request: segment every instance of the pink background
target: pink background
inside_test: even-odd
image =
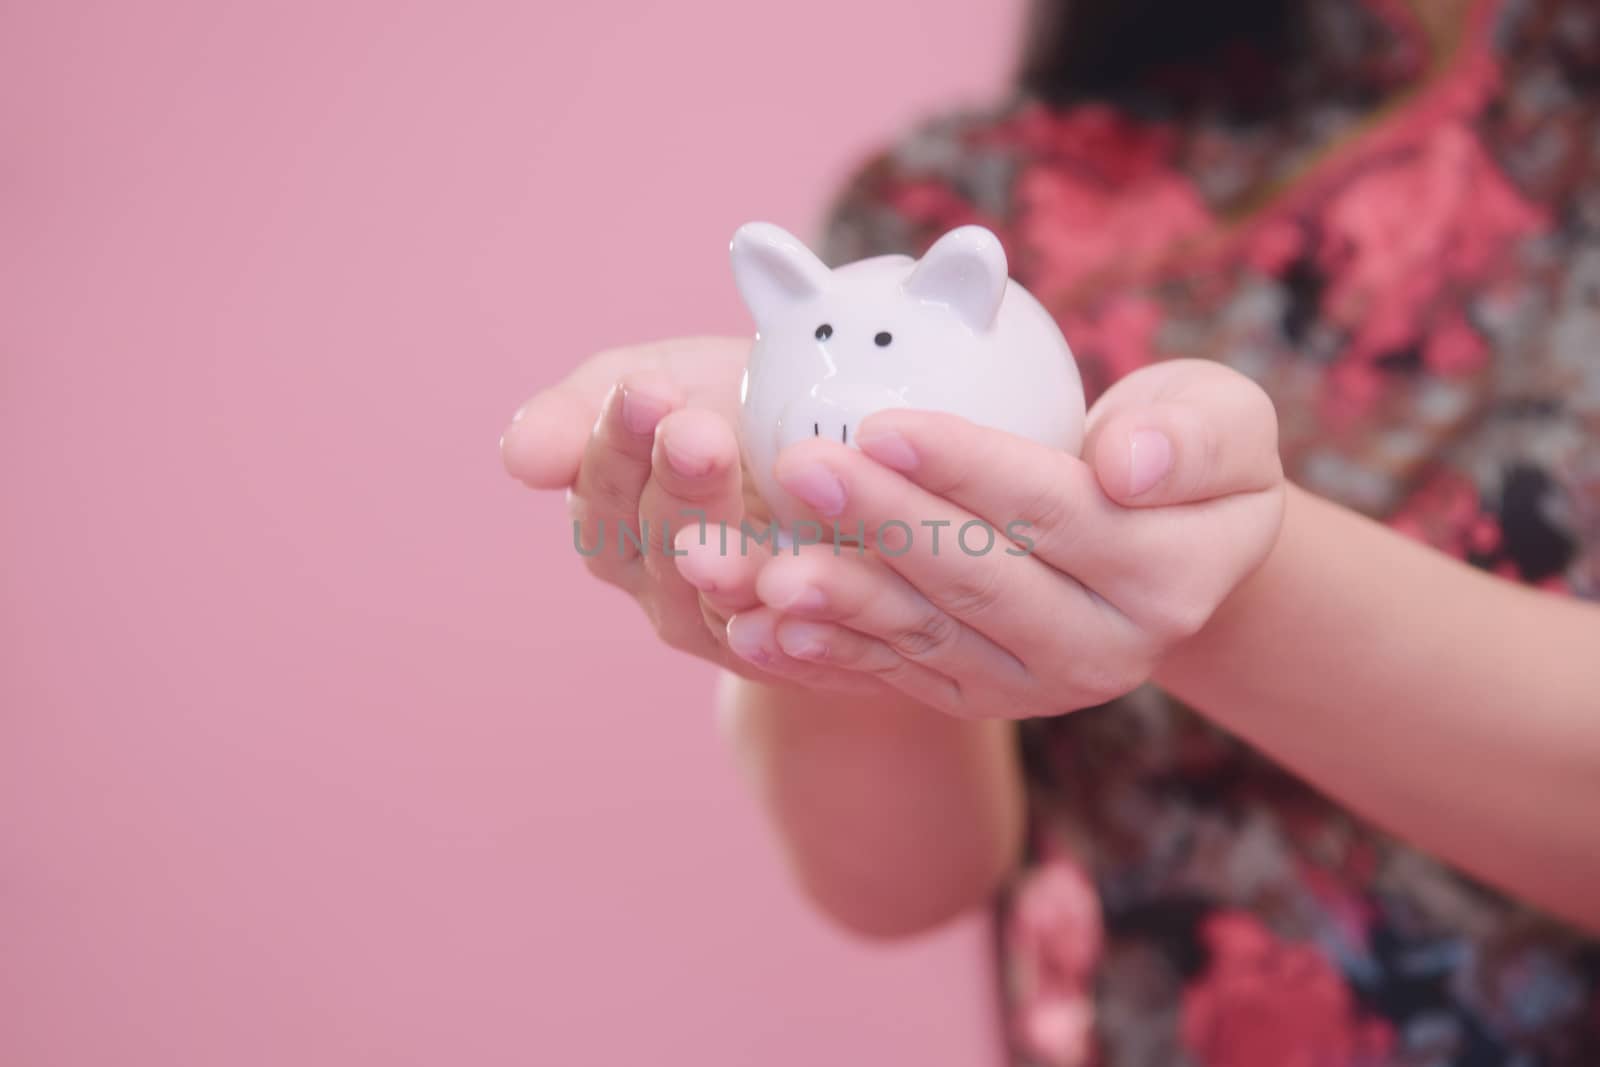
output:
[[[32,2],[0,11],[0,648],[0,1061],[8,1065],[430,1064],[967,1065],[994,1062],[994,1038],[980,924],[890,951],[851,943],[809,912],[790,886],[712,728],[710,670],[658,648],[632,604],[588,580],[572,551],[560,499],[522,492],[501,474],[495,439],[522,398],[598,346],[684,332],[745,331],[724,263],[727,235],[754,216],[812,233],[826,196],[861,151],[926,109],[983,96],[1005,78],[1017,4],[914,0],[496,3]]]

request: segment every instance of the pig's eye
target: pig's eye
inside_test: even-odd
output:
[[[826,341],[831,337],[834,331],[831,325],[825,323],[818,326],[815,332],[815,337],[820,341]]]
[[[876,345],[880,347],[887,347],[892,341],[892,335],[886,331],[876,333],[874,340]]]

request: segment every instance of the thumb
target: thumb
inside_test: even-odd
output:
[[[1141,398],[1094,413],[1084,453],[1106,495],[1127,507],[1153,507],[1200,502],[1229,495],[1266,490],[1282,481],[1276,413],[1268,396],[1243,375],[1228,372],[1146,401]]]
[[[681,403],[681,392],[664,371],[649,366],[611,370],[608,357],[598,357],[563,381],[536,394],[518,410],[500,438],[501,459],[509,474],[534,489],[561,489],[573,486],[600,414],[612,401],[623,405],[623,417],[641,397],[646,410],[671,410]]]
[[[508,473],[531,488],[554,489],[568,487],[574,482],[582,455],[599,412],[599,406],[562,383],[536,394],[518,410],[500,437],[501,459]]]

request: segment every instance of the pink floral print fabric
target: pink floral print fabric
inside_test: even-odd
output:
[[[1589,0],[1487,0],[1466,4],[1462,41],[1439,66],[1429,66],[1424,30],[1401,1],[1324,0],[1316,55],[1281,106],[1247,117],[1201,108],[1155,117],[1107,100],[1050,107],[1028,100],[928,123],[863,167],[839,201],[827,237],[834,262],[890,251],[917,254],[948,227],[978,221],[1002,235],[1016,276],[1051,308],[1073,345],[1091,394],[1155,359],[1196,356],[1221,360],[1262,383],[1278,404],[1286,469],[1298,484],[1387,522],[1396,530],[1505,578],[1580,597],[1600,599],[1600,6]],[[1146,688],[1112,704],[1021,727],[1033,814],[1029,860],[999,903],[996,927],[1012,1060],[1028,1067],[1600,1066],[1600,944],[1385,834],[1164,695]]]

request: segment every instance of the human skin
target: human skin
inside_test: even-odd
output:
[[[1272,406],[1249,380],[1215,364],[1179,360],[1141,369],[1106,392],[1091,413],[1083,461],[933,413],[887,412],[862,423],[859,451],[808,441],[779,457],[778,474],[790,491],[813,498],[820,519],[852,530],[858,521],[988,518],[995,526],[1026,516],[1038,550],[1026,557],[929,551],[921,538],[906,555],[885,560],[819,545],[773,557],[719,553],[683,530],[676,559],[660,550],[626,562],[589,562],[599,576],[631,590],[667,642],[726,668],[719,706],[741,763],[772,819],[800,883],[826,913],[862,934],[891,937],[923,930],[984,903],[1020,856],[1024,807],[1010,721],[1090,707],[1152,680],[1363,815],[1507,892],[1586,927],[1600,930],[1600,828],[1600,609],[1494,579],[1282,481]],[[697,339],[603,353],[527,404],[502,441],[507,468],[535,488],[567,488],[580,523],[680,517],[685,506],[735,524],[747,513],[732,419],[746,341]]]

